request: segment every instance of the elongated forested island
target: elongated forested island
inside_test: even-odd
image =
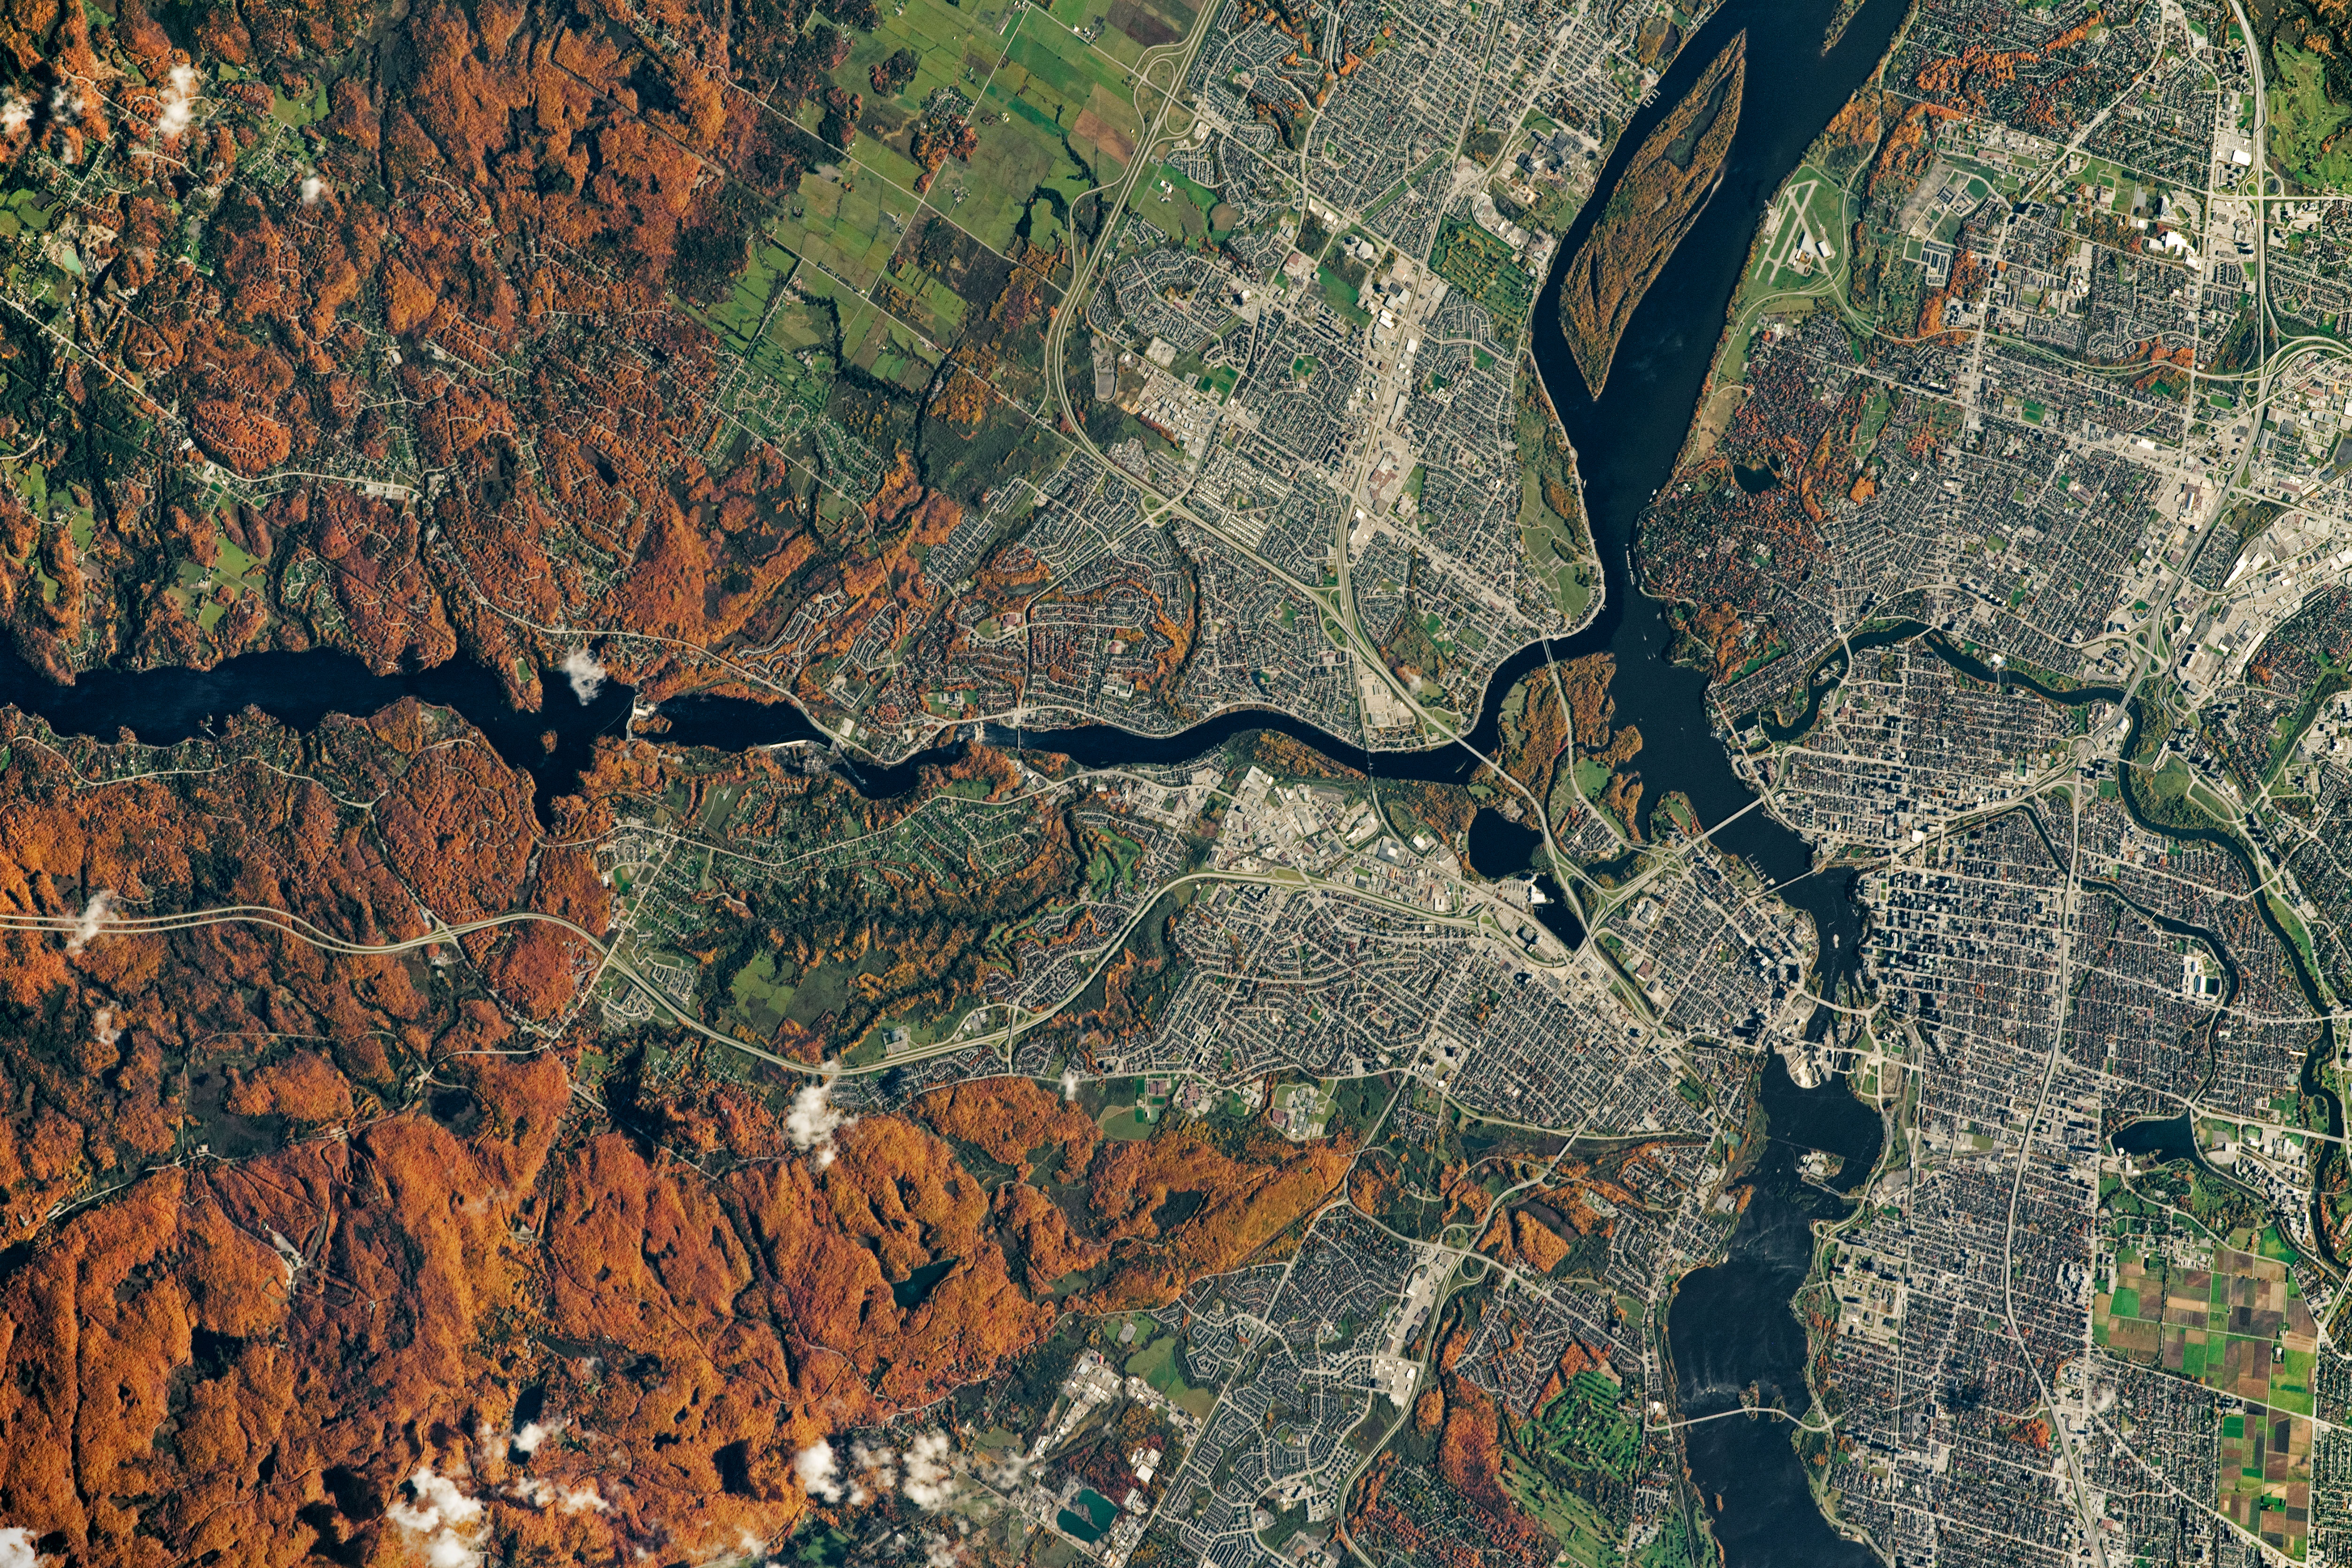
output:
[[[1622,335],[1641,300],[1702,211],[1717,184],[1738,122],[1745,73],[1746,35],[1743,31],[1727,43],[1684,99],[1643,141],[1567,266],[1559,298],[1561,328],[1580,372],[1594,397],[1601,392]]]

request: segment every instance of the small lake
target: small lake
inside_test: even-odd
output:
[[[1056,1523],[1059,1528],[1077,1540],[1091,1544],[1106,1534],[1118,1517],[1118,1506],[1090,1489],[1083,1489],[1072,1500],[1083,1514],[1066,1508],[1058,1514]]]

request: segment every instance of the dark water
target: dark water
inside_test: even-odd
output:
[[[1465,846],[1471,868],[1483,877],[1494,880],[1528,872],[1542,841],[1542,834],[1535,829],[1509,820],[1492,809],[1481,809],[1475,813],[1465,836]]]
[[[902,1310],[909,1311],[922,1304],[961,1260],[957,1258],[948,1258],[924,1265],[911,1271],[906,1280],[890,1287],[894,1303]]]
[[[1528,873],[1537,863],[1543,835],[1535,829],[1512,821],[1490,808],[1477,810],[1465,835],[1465,847],[1471,869],[1485,878],[1498,880]],[[1572,951],[1581,946],[1587,933],[1574,905],[1555,878],[1548,871],[1534,877],[1534,888],[1540,901],[1532,904],[1530,914]]]
[[[1606,571],[1609,601],[1597,623],[1553,651],[1565,658],[1604,650],[1615,656],[1614,696],[1622,721],[1640,727],[1645,802],[1679,790],[1708,827],[1725,823],[1753,799],[1708,723],[1704,673],[1673,662],[1675,635],[1662,602],[1634,591],[1633,545],[1643,508],[1670,478],[1749,246],[1765,209],[1810,142],[1874,69],[1904,15],[1904,0],[1867,0],[1832,50],[1821,50],[1836,0],[1730,0],[1686,45],[1650,105],[1624,132],[1597,189],[1605,196],[1631,153],[1722,47],[1745,29],[1748,52],[1746,100],[1721,186],[1634,315],[1600,399],[1590,396],[1557,325],[1562,267],[1556,267],[1535,309],[1535,359],[1578,455],[1588,514]],[[1770,1136],[1727,1261],[1683,1281],[1667,1320],[1682,1419],[1735,1409],[1750,1384],[1800,1415],[1807,1408],[1805,1331],[1790,1305],[1811,1264],[1811,1221],[1842,1215],[1846,1204],[1797,1178],[1795,1159],[1808,1146],[1842,1156],[1834,1186],[1851,1189],[1875,1165],[1882,1134],[1878,1118],[1834,1080],[1815,1092],[1797,1089],[1777,1056],[1768,1061],[1761,1091]],[[1688,1464],[1729,1568],[1866,1568],[1874,1555],[1835,1533],[1814,1505],[1790,1424],[1776,1417],[1729,1417],[1685,1428]],[[1858,969],[1860,932],[1851,875],[1811,874],[1811,846],[1759,810],[1728,824],[1714,841],[1745,858],[1812,917],[1821,944],[1814,981],[1824,996]],[[1603,203],[1597,199],[1560,248],[1565,259]],[[1742,475],[1741,483],[1761,490],[1769,476]],[[1822,1009],[1808,1032],[1818,1036],[1831,1019]]]
[[[331,714],[368,715],[408,696],[456,710],[484,734],[505,760],[531,773],[542,821],[554,797],[573,790],[599,736],[624,734],[632,706],[629,688],[607,682],[587,704],[577,701],[567,681],[549,673],[543,713],[523,713],[509,706],[499,679],[485,667],[461,661],[380,677],[354,656],[329,651],[257,653],[239,655],[208,671],[169,668],[141,672],[96,671],[82,674],[71,686],[58,685],[12,653],[0,653],[0,698],[45,719],[60,734],[90,736],[111,742],[125,729],[148,745],[172,745],[198,737],[251,706],[297,730],[310,731]]]
[[[2329,1248],[2324,1207],[2330,1186],[2347,1157],[2344,1144],[2347,1124],[2344,1100],[2328,1080],[2326,1067],[2336,1059],[2337,1023],[2312,962],[2282,924],[2269,897],[2253,899],[2253,907],[2286,959],[2311,1011],[2321,1019],[2319,1036],[2305,1055],[2299,1083],[2301,1094],[2319,1103],[2330,1145],[2315,1174],[2310,1218],[2312,1234],[2329,1261],[2342,1267],[2343,1260]],[[2119,777],[2121,802],[2138,827],[2169,837],[2207,843],[2230,855],[2253,887],[2263,885],[2261,867],[2245,845],[2231,835],[2213,829],[2175,826],[2159,821],[2138,794],[2147,784],[2143,770],[2125,768]],[[2227,1000],[2235,1000],[2239,977],[2235,959],[2215,934],[2189,927],[2221,956],[2229,986]],[[2137,753],[2145,715],[2137,698],[2127,711],[2129,726],[2122,754],[2129,758]]]
[[[1615,658],[1614,697],[1621,721],[1639,727],[1645,744],[1637,759],[1648,807],[1671,791],[1687,796],[1703,825],[1723,824],[1754,799],[1708,722],[1704,672],[1673,662],[1675,636],[1664,602],[1638,591],[1632,551],[1643,508],[1670,478],[1754,235],[1773,196],[1809,145],[1876,66],[1904,14],[1904,0],[1867,0],[1832,51],[1821,50],[1837,0],[1728,0],[1689,42],[1620,140],[1596,190],[1604,197],[1651,129],[1679,100],[1718,51],[1744,30],[1748,55],[1743,111],[1719,187],[1633,317],[1599,399],[1591,397],[1557,324],[1564,267],[1605,202],[1596,198],[1569,234],[1534,312],[1534,359],[1577,453],[1587,512],[1606,574],[1608,601],[1596,623],[1550,650],[1562,658],[1605,651]],[[1826,995],[1859,965],[1860,926],[1849,873],[1812,874],[1811,847],[1759,810],[1730,824],[1714,841],[1745,858],[1812,918],[1821,943],[1816,981]]]
[[[2130,1124],[2115,1134],[2111,1141],[2116,1150],[2140,1159],[2162,1162],[2196,1159],[2197,1146],[2191,1118],[2187,1113],[2164,1120],[2145,1120]]]
[[[1527,647],[1504,664],[1485,695],[1469,743],[1491,754],[1510,685],[1550,659],[1612,653],[1617,715],[1641,729],[1645,802],[1679,791],[1724,848],[1742,856],[1811,917],[1821,940],[1815,983],[1828,995],[1856,970],[1861,931],[1849,873],[1814,874],[1806,841],[1758,810],[1738,818],[1753,800],[1707,720],[1704,674],[1671,661],[1675,637],[1660,604],[1636,589],[1632,550],[1643,507],[1669,477],[1760,214],[1807,145],[1869,73],[1900,22],[1905,0],[1866,0],[1833,51],[1819,48],[1837,0],[1729,0],[1685,47],[1649,108],[1635,115],[1601,181],[1611,189],[1629,154],[1736,32],[1748,32],[1747,100],[1719,188],[1632,319],[1601,400],[1589,397],[1557,328],[1558,268],[1536,308],[1536,361],[1574,446],[1608,591],[1597,622],[1574,638]],[[573,787],[597,736],[625,731],[632,694],[613,685],[585,706],[551,680],[543,715],[515,714],[488,673],[457,665],[380,678],[341,654],[248,654],[208,673],[96,674],[60,689],[21,664],[0,667],[0,695],[68,731],[112,738],[120,725],[149,742],[176,741],[250,704],[300,729],[333,712],[367,713],[406,695],[456,708],[535,779],[540,808]],[[1729,1408],[1750,1382],[1803,1408],[1804,1336],[1788,1307],[1811,1256],[1807,1223],[1843,1206],[1793,1176],[1800,1145],[1825,1147],[1845,1157],[1839,1183],[1859,1181],[1875,1159],[1876,1120],[1838,1085],[1799,1092],[1773,1060],[1763,1088],[1772,1134],[1728,1261],[1686,1279],[1668,1319],[1683,1416]],[[1868,1554],[1834,1536],[1811,1504],[1786,1423],[1736,1418],[1688,1427],[1690,1465],[1733,1568],[1864,1563]],[[1102,725],[1037,733],[981,727],[980,739],[1047,747],[1087,766],[1183,762],[1251,729],[1275,729],[1375,779],[1466,782],[1481,764],[1463,747],[1373,756],[1284,715],[1243,711],[1157,739]],[[688,697],[663,705],[664,742],[730,747],[826,737],[790,706]],[[919,767],[958,756],[958,739],[890,768],[843,767],[867,793],[893,794],[914,784]],[[1564,901],[1547,915],[1583,933]],[[1581,224],[1562,245],[1563,258],[1582,240]]]
[[[1807,1354],[1805,1330],[1790,1305],[1811,1266],[1813,1221],[1841,1218],[1848,1206],[1799,1178],[1795,1162],[1809,1148],[1837,1155],[1845,1162],[1832,1185],[1851,1191],[1876,1163],[1883,1134],[1878,1117],[1835,1083],[1811,1092],[1796,1086],[1777,1054],[1767,1061],[1759,1093],[1769,1118],[1768,1144],[1750,1176],[1751,1195],[1724,1264],[1693,1272],[1681,1282],[1667,1319],[1680,1419],[1697,1421],[1683,1431],[1691,1473],[1729,1568],[1768,1564],[1799,1568],[1873,1568],[1877,1560],[1866,1548],[1838,1536],[1813,1505],[1791,1423],[1769,1415],[1698,1420],[1739,1407],[1743,1392],[1754,1387],[1759,1402],[1801,1416],[1811,1402],[1802,1375]]]
[[[1577,914],[1576,908],[1555,878],[1548,872],[1536,876],[1535,887],[1545,902],[1533,906],[1532,914],[1571,951],[1580,947],[1586,936],[1586,928]]]
[[[1842,1079],[1810,1091],[1796,1084],[1780,1055],[1768,1056],[1759,1086],[1759,1099],[1768,1119],[1767,1134],[1776,1150],[1797,1154],[1817,1151],[1840,1157],[1843,1164],[1826,1184],[1843,1197],[1857,1191],[1875,1165],[1885,1134],[1879,1113],[1845,1090]]]

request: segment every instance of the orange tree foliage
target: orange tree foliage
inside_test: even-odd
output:
[[[1171,1301],[1190,1279],[1234,1267],[1335,1194],[1347,1172],[1348,1151],[1335,1140],[1294,1146],[1268,1136],[1254,1141],[1247,1159],[1222,1153],[1197,1128],[1179,1125],[1146,1141],[1110,1145],[1097,1156],[1088,1175],[1093,1217],[1101,1234],[1114,1244],[1115,1273],[1086,1303],[1086,1311],[1108,1312]],[[1202,1200],[1190,1217],[1163,1235],[1154,1222],[1153,1213],[1177,1193],[1198,1194]]]
[[[1503,1453],[1497,1408],[1486,1393],[1463,1378],[1449,1375],[1445,1381],[1445,1421],[1439,1445],[1438,1471],[1454,1492],[1484,1516],[1492,1531],[1487,1559],[1532,1568],[1550,1561],[1554,1550],[1549,1538],[1517,1508],[1502,1485]]]
[[[961,1083],[840,1127],[830,1164],[797,1156],[782,1110],[793,1091],[685,1075],[656,1084],[636,1064],[598,1073],[602,1030],[519,1033],[503,946],[332,955],[260,927],[224,924],[137,936],[103,925],[81,946],[42,932],[0,932],[0,1022],[15,1042],[0,1079],[0,1516],[85,1563],[390,1561],[417,1546],[387,1514],[423,1465],[483,1503],[485,1528],[523,1561],[599,1563],[659,1551],[694,1560],[786,1531],[807,1506],[792,1458],[822,1434],[927,1406],[1040,1341],[1063,1311],[1171,1300],[1196,1278],[1268,1249],[1337,1189],[1349,1152],[1246,1133],[1222,1149],[1190,1127],[1107,1147],[1085,1113],[1026,1079]],[[70,920],[104,891],[142,914],[247,904],[279,910],[362,948],[419,937],[436,915],[547,908],[601,931],[606,893],[583,853],[540,834],[522,782],[445,715],[406,704],[306,737],[240,720],[194,765],[104,785],[108,747],[56,745],[5,716],[10,761],[0,774],[0,906]],[[614,792],[663,787],[664,767],[642,746],[608,750],[570,819],[593,840]],[[1021,1172],[1051,1151],[1063,1198],[1017,1179],[993,1190],[958,1156],[960,1144]],[[508,1442],[526,1388],[563,1427],[526,1458]],[[1156,1218],[1176,1191],[1203,1197],[1181,1224]],[[944,1263],[921,1300],[902,1305],[896,1286]],[[1106,1281],[1092,1297],[1053,1291],[1080,1271]],[[1002,764],[982,756],[961,770],[1005,783]]]

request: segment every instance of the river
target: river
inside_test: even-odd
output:
[[[1671,477],[1752,240],[1766,209],[1809,145],[1874,68],[1902,19],[1906,0],[1867,0],[1832,50],[1821,47],[1836,0],[1731,0],[1685,44],[1653,100],[1622,136],[1597,189],[1605,193],[1651,128],[1734,35],[1747,31],[1748,94],[1720,186],[1633,316],[1599,400],[1590,395],[1557,324],[1563,267],[1601,204],[1597,199],[1570,233],[1535,312],[1535,360],[1578,455],[1587,512],[1606,574],[1607,606],[1594,624],[1554,650],[1566,658],[1604,650],[1614,657],[1618,721],[1639,727],[1646,801],[1679,790],[1709,827],[1731,820],[1754,799],[1707,719],[1705,674],[1671,659],[1676,638],[1663,602],[1637,591],[1633,550],[1643,510]],[[1766,1062],[1761,1089],[1769,1135],[1726,1261],[1685,1278],[1667,1318],[1680,1419],[1722,1415],[1751,1386],[1799,1416],[1808,1409],[1806,1333],[1790,1303],[1811,1262],[1813,1221],[1843,1216],[1847,1200],[1795,1178],[1796,1153],[1812,1146],[1842,1156],[1837,1186],[1858,1185],[1876,1162],[1881,1124],[1835,1078],[1813,1092],[1798,1089],[1777,1056]],[[1859,1568],[1876,1562],[1869,1549],[1836,1534],[1815,1505],[1790,1424],[1777,1416],[1733,1415],[1685,1427],[1686,1463],[1728,1568]],[[1814,874],[1811,845],[1759,810],[1722,827],[1715,841],[1744,857],[1812,918],[1820,943],[1814,982],[1828,996],[1859,967],[1860,929],[1850,874]],[[1830,1021],[1823,1009],[1809,1033]]]
[[[1661,604],[1637,591],[1632,549],[1643,506],[1669,479],[1758,221],[1806,147],[1868,75],[1898,26],[1906,0],[1866,0],[1833,50],[1820,47],[1838,0],[1730,0],[1685,47],[1651,104],[1634,117],[1601,179],[1605,192],[1654,123],[1736,32],[1747,30],[1748,92],[1720,186],[1629,324],[1601,399],[1589,398],[1557,328],[1558,266],[1536,306],[1535,360],[1572,444],[1607,586],[1602,613],[1575,637],[1526,648],[1505,662],[1485,695],[1470,743],[1491,753],[1504,695],[1547,659],[1612,653],[1618,721],[1640,727],[1645,800],[1681,792],[1706,825],[1811,917],[1820,940],[1815,981],[1829,995],[1856,969],[1860,927],[1849,874],[1814,874],[1811,846],[1759,810],[1706,717],[1704,674],[1671,662],[1675,638]],[[456,708],[533,780],[539,810],[573,788],[598,736],[626,733],[633,694],[613,683],[582,704],[551,677],[542,714],[509,709],[494,675],[470,664],[377,676],[346,654],[245,654],[207,672],[90,673],[60,688],[19,662],[0,660],[0,695],[66,731],[113,739],[120,726],[152,745],[189,738],[248,705],[306,730],[331,713],[367,714],[405,695]],[[1843,1199],[1793,1179],[1793,1150],[1825,1146],[1845,1157],[1841,1181],[1857,1181],[1875,1158],[1878,1122],[1837,1083],[1799,1091],[1775,1058],[1767,1063],[1762,1093],[1771,1134],[1727,1262],[1689,1275],[1668,1319],[1683,1415],[1706,1414],[1752,1383],[1803,1408],[1804,1334],[1788,1305],[1811,1258],[1809,1220],[1843,1211]],[[1834,1536],[1813,1506],[1785,1422],[1736,1417],[1689,1427],[1690,1468],[1733,1568],[1868,1562],[1866,1551]],[[1186,761],[1249,729],[1275,729],[1375,778],[1466,782],[1480,764],[1461,747],[1373,756],[1289,717],[1248,710],[1155,739],[1103,725],[1026,734],[982,726],[987,742],[1045,745],[1091,766]],[[664,704],[662,741],[733,747],[825,737],[791,706],[692,696]],[[912,787],[919,766],[955,755],[961,738],[890,768],[843,765],[861,789],[884,796]],[[1551,886],[1554,930],[1582,937]],[[1596,202],[1559,250],[1571,255]]]

